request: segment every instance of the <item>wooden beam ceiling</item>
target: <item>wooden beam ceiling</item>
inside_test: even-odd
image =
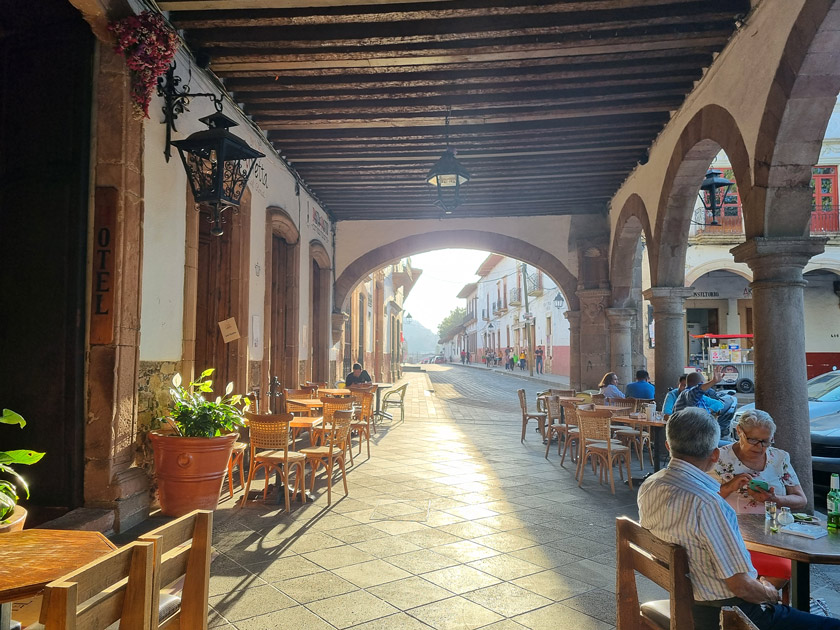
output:
[[[424,177],[449,142],[473,177],[464,189],[465,202],[452,216],[481,217],[602,213],[613,194],[633,168],[734,31],[736,18],[750,11],[750,0],[167,0],[158,4],[184,34],[192,50],[210,58],[210,67],[334,218],[338,220],[439,217]],[[443,124],[450,109],[449,126]]]

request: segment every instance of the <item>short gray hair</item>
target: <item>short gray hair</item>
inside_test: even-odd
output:
[[[774,437],[776,426],[774,421],[770,414],[762,410],[754,409],[743,412],[737,422],[736,427],[741,427],[743,431],[752,428],[761,428],[769,430],[771,439]]]
[[[704,409],[696,407],[688,407],[671,415],[666,426],[666,436],[672,455],[701,459],[708,458],[718,445],[720,436],[720,428],[716,420]]]

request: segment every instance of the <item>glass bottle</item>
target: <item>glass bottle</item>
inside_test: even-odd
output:
[[[827,496],[827,528],[835,530],[840,529],[840,475],[834,472],[831,476],[831,482],[830,491]]]
[[[793,515],[791,512],[789,507],[782,507],[780,512],[777,517],[777,522],[780,527],[788,525],[794,523],[795,520]]]

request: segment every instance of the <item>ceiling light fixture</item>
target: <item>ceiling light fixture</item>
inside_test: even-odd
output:
[[[451,107],[447,111],[445,122],[445,135],[446,147],[442,156],[430,170],[426,177],[426,182],[435,188],[435,196],[434,205],[440,207],[448,215],[462,203],[460,192],[461,185],[470,181],[470,174],[456,158],[456,150],[449,147],[449,130]]]

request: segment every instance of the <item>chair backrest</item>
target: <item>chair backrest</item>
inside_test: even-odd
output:
[[[369,420],[372,414],[373,401],[375,389],[375,387],[366,387],[354,386],[350,388],[352,398],[356,404],[360,407],[359,415],[361,420]]]
[[[312,398],[312,389],[304,387],[297,389],[286,389],[285,394],[286,398]]]
[[[308,397],[313,399],[317,398],[318,390],[318,386],[313,384],[305,384],[298,389],[306,391],[310,394]]]
[[[305,384],[307,386],[313,386],[319,389],[329,388],[329,386],[328,382],[322,382],[306,381]]]
[[[408,382],[398,388],[391,390],[384,395],[383,400],[387,401],[391,401],[396,398],[399,398],[401,405],[404,401],[404,399],[408,386]]]
[[[560,401],[560,404],[564,411],[565,423],[570,426],[578,426],[579,423],[577,413],[578,405],[571,401]]]
[[[353,415],[352,409],[336,409],[333,414],[329,425],[324,428],[324,445],[331,449],[339,449],[343,452],[346,446],[350,431],[350,426]]]
[[[164,525],[142,536],[138,540],[155,544],[155,566],[152,609],[152,630],[172,628],[207,630],[208,618],[208,603],[212,534],[213,512],[208,510],[196,510]],[[177,589],[181,585],[180,606],[159,620],[159,600],[161,589]]]
[[[547,403],[546,407],[547,415],[547,420],[549,425],[553,424],[555,421],[559,424],[563,416],[561,402],[556,394],[546,397]]]
[[[741,609],[736,606],[734,607],[721,607],[720,626],[722,630],[758,630],[758,627],[745,615]]]
[[[635,412],[635,399],[621,398],[605,398],[605,403],[610,406],[624,408],[633,409]]]
[[[610,411],[605,411],[587,410],[578,408],[577,413],[581,437],[584,441],[591,440],[606,441],[608,448],[610,445],[611,431],[610,427],[611,415]]]
[[[633,405],[633,412],[639,412],[643,410],[644,405],[651,403],[655,403],[655,399],[640,399],[631,397],[626,400],[632,401]]]
[[[323,395],[319,397],[323,405],[323,409],[322,414],[324,423],[328,423],[332,421],[334,413],[339,410],[352,410],[353,401],[353,397],[338,397]]]
[[[50,630],[69,630],[93,628],[105,628],[119,620],[121,630],[149,630],[152,626],[152,617],[155,551],[154,544],[147,542],[135,542],[108,554],[48,584],[45,589],[40,614],[40,623]]]
[[[592,393],[591,398],[592,403],[597,404],[606,404],[606,397],[602,394],[593,394]]]
[[[640,573],[670,593],[670,628],[676,630],[695,630],[692,614],[693,591],[688,575],[689,571],[687,554],[682,547],[662,541],[628,517],[618,517],[616,521],[617,563],[617,627],[632,629],[660,627],[646,620],[641,611],[637,590],[635,573]]]
[[[245,411],[245,416],[249,423],[251,457],[260,449],[283,450],[284,462],[288,457],[288,450],[290,438],[290,423],[295,417],[288,413],[272,414],[255,414]]]
[[[556,396],[569,397],[573,397],[577,394],[574,389],[555,389],[551,388],[545,392],[549,395]]]
[[[527,414],[527,405],[526,394],[524,389],[519,389],[517,392],[519,399],[521,410],[523,415]]]

